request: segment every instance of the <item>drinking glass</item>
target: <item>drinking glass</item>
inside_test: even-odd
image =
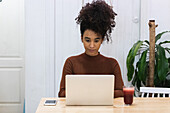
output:
[[[123,87],[124,99],[124,103],[127,105],[131,105],[133,102],[134,88],[134,87],[130,85],[131,86],[125,86]]]

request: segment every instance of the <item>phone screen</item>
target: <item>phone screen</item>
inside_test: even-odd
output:
[[[44,104],[45,105],[56,105],[56,100],[46,100]]]

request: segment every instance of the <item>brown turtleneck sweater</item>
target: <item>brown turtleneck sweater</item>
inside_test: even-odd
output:
[[[114,97],[122,97],[123,95],[123,90],[122,92],[123,86],[123,82],[121,74],[121,71],[118,63],[115,59],[106,57],[100,54],[100,53],[96,56],[89,56],[85,53],[84,53],[77,56],[73,56],[68,58],[65,63],[64,65],[61,82],[60,83],[60,90],[58,94],[59,97],[65,97],[65,76],[69,74],[100,74],[115,75],[115,82]]]

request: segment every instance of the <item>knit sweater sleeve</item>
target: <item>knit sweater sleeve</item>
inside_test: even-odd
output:
[[[65,63],[63,69],[62,76],[60,84],[60,90],[58,94],[59,97],[65,97],[65,76],[69,74],[73,74],[73,72],[72,63],[70,58],[68,58]]]
[[[124,84],[122,78],[120,67],[117,61],[115,59],[115,64],[113,68],[114,68],[115,82],[114,96],[114,98],[121,97],[123,96],[123,88]]]

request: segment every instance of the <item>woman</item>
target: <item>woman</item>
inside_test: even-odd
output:
[[[116,14],[112,9],[113,8],[104,2],[105,1],[100,0],[96,0],[98,1],[94,1],[90,4],[86,4],[86,6],[82,8],[77,18],[76,17],[77,24],[80,24],[81,38],[83,44],[85,49],[85,52],[77,56],[73,56],[68,58],[65,63],[63,70],[62,77],[60,85],[60,90],[58,94],[59,97],[65,97],[65,76],[68,74],[106,74],[115,75],[115,84],[114,97],[119,97],[123,96],[123,90],[122,92],[123,83],[120,68],[118,62],[113,58],[109,58],[104,56],[100,54],[99,50],[100,46],[105,39],[108,41],[111,39],[110,35],[112,31],[112,28],[115,27],[115,21],[114,21]]]

